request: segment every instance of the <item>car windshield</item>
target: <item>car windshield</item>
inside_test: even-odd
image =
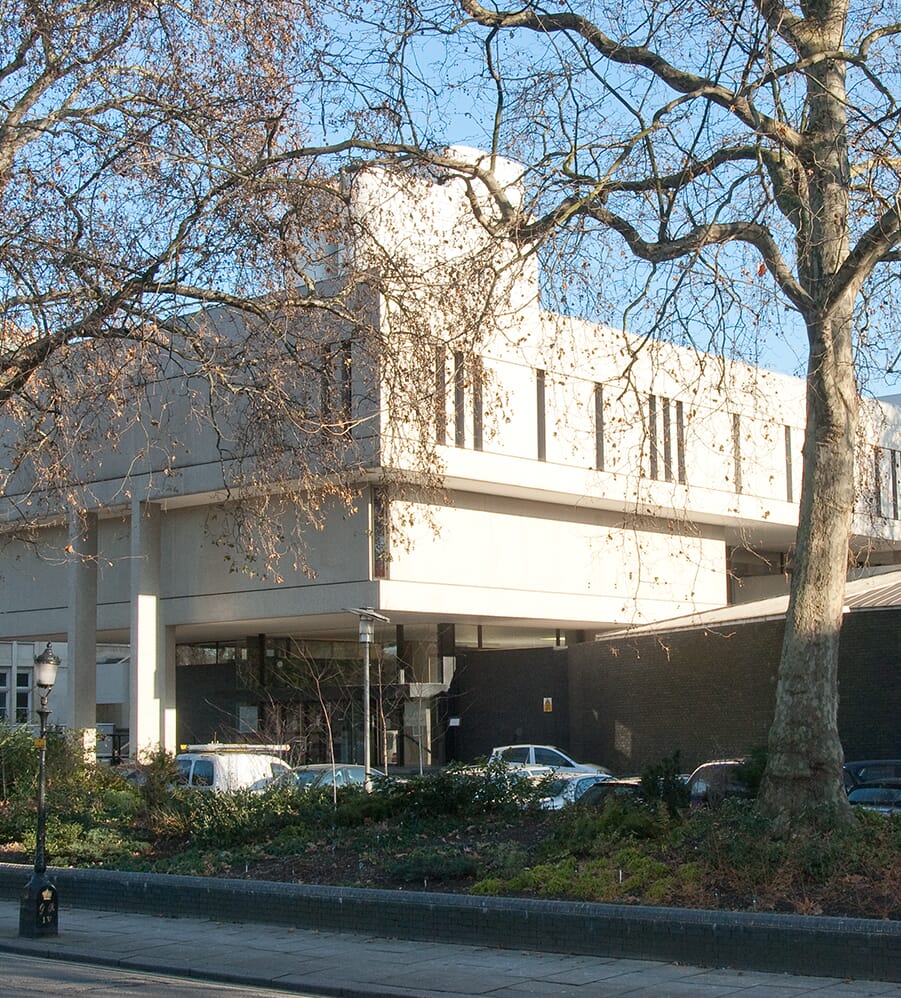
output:
[[[850,792],[848,796],[851,803],[874,804],[898,807],[901,803],[901,788],[887,787],[858,787]]]
[[[302,788],[311,786],[317,782],[323,775],[324,770],[295,770],[293,775],[296,786]]]

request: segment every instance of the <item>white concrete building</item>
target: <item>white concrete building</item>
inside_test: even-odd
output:
[[[345,396],[374,447],[359,473],[360,499],[350,510],[336,502],[306,542],[312,576],[283,563],[278,582],[230,571],[209,527],[222,498],[221,468],[204,425],[192,419],[191,397],[167,371],[154,390],[170,396],[150,446],[125,441],[84,470],[95,504],[74,528],[61,513],[23,541],[8,533],[0,553],[0,717],[25,717],[31,709],[30,663],[48,639],[64,660],[52,703],[55,721],[83,728],[102,722],[126,731],[130,753],[189,739],[249,737],[276,722],[311,755],[327,736],[345,758],[359,758],[359,717],[342,716],[337,730],[323,734],[323,693],[286,696],[278,671],[290,657],[341,664],[343,682],[359,683],[357,620],[351,608],[372,607],[391,621],[376,628],[377,655],[392,693],[376,743],[408,762],[441,758],[433,698],[452,676],[455,648],[558,645],[625,625],[666,619],[784,592],[797,518],[805,408],[803,381],[659,342],[638,342],[613,329],[542,310],[535,259],[494,255],[495,305],[476,335],[459,333],[470,297],[460,280],[484,245],[484,232],[471,216],[462,181],[433,185],[373,171],[357,177],[352,187],[358,239],[354,246],[318,247],[309,263],[330,279],[387,245],[433,277],[403,289],[404,303],[418,302],[431,330],[429,380],[445,494],[397,497],[381,484],[381,468],[413,466],[416,439],[383,383],[367,384],[352,339],[341,350]],[[860,563],[895,564],[901,544],[898,477],[901,460],[901,411],[889,404],[872,404],[860,450],[860,494],[854,544]],[[411,331],[393,295],[382,295],[376,306],[385,342],[424,337],[422,322]],[[496,175],[518,197],[514,164],[500,164]],[[98,666],[98,646],[128,646]],[[16,527],[14,496],[3,508],[8,531]]]

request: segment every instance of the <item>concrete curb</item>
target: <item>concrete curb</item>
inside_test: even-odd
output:
[[[53,868],[48,872],[59,890],[62,926],[66,907],[279,925],[408,939],[562,953],[686,963],[699,966],[901,982],[901,922],[617,905],[363,889],[85,869]],[[17,899],[30,874],[30,866],[0,863],[0,898]]]

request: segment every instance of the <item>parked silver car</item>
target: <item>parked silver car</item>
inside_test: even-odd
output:
[[[362,786],[365,782],[365,769],[362,765],[338,763],[334,765],[328,763],[306,765],[293,768],[289,772],[280,774],[270,779],[258,781],[251,789],[261,791],[274,786],[284,786],[307,790],[319,789],[329,787]],[[384,779],[384,774],[377,770],[370,768],[370,774],[375,780]]]
[[[509,765],[548,767],[557,771],[566,772],[598,773],[610,775],[610,771],[604,767],[592,764],[578,763],[554,745],[519,744],[493,747],[488,762],[501,761]]]
[[[612,778],[606,774],[598,773],[565,773],[557,771],[542,788],[546,795],[538,802],[541,808],[547,810],[559,810],[578,801],[590,788],[601,782],[609,782]]]

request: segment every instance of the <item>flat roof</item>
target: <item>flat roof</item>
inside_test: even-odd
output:
[[[788,607],[788,594],[751,602],[734,604],[716,609],[645,624],[605,632],[596,636],[597,641],[644,633],[666,632],[710,626],[719,626],[752,621],[784,618]],[[845,592],[845,605],[849,611],[901,606],[901,566],[888,566],[866,570],[866,574],[848,580]]]

